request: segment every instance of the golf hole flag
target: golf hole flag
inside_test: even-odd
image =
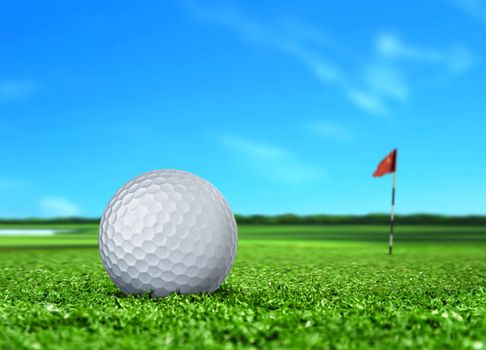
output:
[[[373,173],[373,177],[379,177],[389,173],[394,173],[396,170],[396,168],[397,150],[395,149],[383,159],[378,166],[375,172]]]
[[[379,164],[377,168],[373,174],[373,177],[379,177],[393,172],[392,195],[391,213],[390,222],[389,247],[389,255],[392,255],[393,240],[394,232],[394,214],[395,198],[396,178],[397,156],[397,149],[395,149],[385,157]]]

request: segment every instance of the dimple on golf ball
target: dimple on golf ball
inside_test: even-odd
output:
[[[99,247],[103,264],[113,282],[126,294],[142,294],[149,293],[155,297],[163,297],[175,292],[186,294],[206,292],[211,293],[217,289],[228,274],[235,258],[237,242],[237,227],[234,215],[221,193],[207,181],[191,173],[177,170],[157,170],[142,174],[128,182],[117,191],[108,204],[101,219],[99,233]]]

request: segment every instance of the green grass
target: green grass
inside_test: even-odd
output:
[[[158,348],[273,348],[318,349],[379,348],[383,349],[420,348],[473,349],[486,348],[486,230],[480,228],[400,227],[394,257],[386,256],[386,227],[241,227],[237,258],[228,278],[216,294],[189,296],[173,295],[164,299],[124,296],[114,286],[103,269],[96,246],[96,227],[92,226],[79,233],[42,237],[2,238],[0,252],[0,349],[31,348],[35,349]],[[61,245],[74,246],[73,241],[86,239],[84,247],[60,249]],[[24,248],[40,242],[49,242],[42,248]]]
[[[245,240],[270,240],[305,241],[309,240],[330,241],[351,241],[382,242],[387,240],[389,226],[351,225],[305,226],[257,226],[239,226],[239,238]],[[74,230],[74,233],[62,233],[50,236],[0,236],[0,247],[13,246],[32,246],[67,245],[76,246],[97,245],[98,231],[98,226],[93,224],[57,225],[38,225],[0,225],[0,229],[14,228],[33,229],[51,228],[65,230]],[[486,227],[422,226],[399,226],[396,230],[396,242],[439,242],[462,243],[486,243]]]

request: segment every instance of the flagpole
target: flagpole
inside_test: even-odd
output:
[[[393,173],[392,196],[391,211],[390,220],[390,224],[389,245],[389,255],[392,255],[393,244],[394,232],[394,215],[395,199],[396,179],[396,166],[395,169]]]

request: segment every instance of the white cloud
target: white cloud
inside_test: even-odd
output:
[[[294,185],[299,185],[314,181],[323,176],[323,171],[298,159],[294,153],[285,149],[276,146],[237,137],[226,135],[220,138],[221,143],[235,153],[235,159],[259,175],[273,181],[277,181]]]
[[[449,67],[453,73],[459,74],[464,72],[468,70],[476,63],[477,59],[469,50],[463,47],[453,47],[450,51],[448,57],[447,55],[446,63]]]
[[[64,198],[56,197],[47,197],[40,200],[39,204],[43,214],[48,217],[69,217],[76,216],[80,214],[80,208],[74,203]]]
[[[206,7],[198,6],[195,2],[187,1],[185,3],[187,9],[198,18],[207,22],[228,27],[251,43],[271,48],[287,54],[297,59],[306,65],[315,73],[317,77],[327,82],[340,81],[343,79],[339,70],[335,65],[318,54],[317,50],[311,49],[307,46],[318,44],[316,45],[321,45],[327,41],[325,36],[320,32],[293,19],[287,18],[286,22],[266,26],[248,17],[241,13],[229,8],[217,8],[209,9]]]
[[[249,155],[264,159],[276,159],[288,157],[288,152],[282,149],[275,146],[255,142],[244,139],[231,136],[223,136],[221,139],[222,143],[232,148],[243,152]]]
[[[483,0],[452,0],[448,1],[455,4],[467,14],[473,18],[477,19],[486,24],[486,2]]]
[[[415,47],[405,44],[396,36],[390,33],[381,33],[377,36],[375,44],[377,53],[382,56],[392,58],[403,58],[420,61],[433,62],[442,61],[442,54],[432,49]]]
[[[11,101],[22,100],[29,97],[38,91],[39,87],[39,84],[33,81],[25,80],[4,80],[0,82],[0,101]]]
[[[206,7],[198,6],[195,2],[189,1],[185,2],[186,7],[195,17],[212,24],[221,25],[229,28],[246,40],[253,44],[262,46],[279,51],[299,61],[307,67],[314,75],[318,79],[326,83],[331,83],[343,90],[346,97],[346,91],[352,89],[352,87],[345,73],[338,65],[321,53],[321,51],[326,51],[325,46],[327,42],[326,36],[317,30],[295,20],[287,20],[284,24],[280,23],[266,26],[231,9],[225,8],[219,8],[209,9]]]
[[[27,181],[23,180],[23,179],[5,176],[0,176],[0,191],[6,191],[17,190],[25,187],[29,185]]]
[[[357,90],[349,90],[348,95],[349,99],[352,101],[362,109],[366,111],[370,112],[374,114],[383,115],[388,113],[388,109],[380,97],[376,96],[369,92],[364,90],[360,90],[356,89]]]
[[[288,43],[281,47],[285,52],[297,58],[311,70],[318,79],[328,83],[346,84],[346,78],[339,68],[329,61],[317,53],[303,47],[298,43]]]
[[[409,88],[404,79],[402,72],[388,63],[380,62],[369,66],[368,68],[364,70],[364,80],[369,90],[379,96],[387,97],[402,102],[406,101],[409,95]]]
[[[452,73],[463,73],[473,66],[475,62],[475,58],[467,48],[460,46],[455,46],[444,49],[431,48],[414,46],[405,43],[392,33],[380,33],[375,40],[376,53],[380,56],[387,59],[399,59],[413,61],[419,63],[439,64]]]
[[[388,113],[393,103],[398,102],[403,103],[408,100],[412,90],[406,63],[425,64],[434,64],[451,75],[465,73],[475,62],[475,58],[467,48],[459,46],[441,50],[407,44],[391,33],[385,32],[380,34],[375,38],[374,57],[361,65],[362,69],[356,73],[356,67],[342,68],[342,59],[330,59],[339,56],[328,37],[318,30],[314,29],[303,23],[289,17],[284,21],[262,23],[228,7],[211,7],[200,5],[196,2],[188,0],[184,2],[188,10],[198,19],[229,29],[250,43],[278,51],[301,62],[319,80],[335,87],[354,105],[364,111],[378,115],[383,115]]]
[[[322,121],[315,121],[307,124],[306,129],[311,133],[320,137],[329,138],[341,141],[349,141],[352,137],[351,133],[345,128],[338,124],[333,122],[320,120]]]
[[[363,85],[362,89],[349,91],[350,98],[364,109],[377,114],[386,114],[388,109],[387,105],[393,102],[405,103],[409,99],[411,88],[410,80],[412,65],[429,66],[434,67],[437,72],[443,72],[451,76],[462,74],[471,68],[475,62],[475,58],[468,49],[459,46],[441,50],[434,48],[417,46],[406,43],[393,34],[385,32],[378,35],[375,39],[375,59],[363,69],[361,78]]]

